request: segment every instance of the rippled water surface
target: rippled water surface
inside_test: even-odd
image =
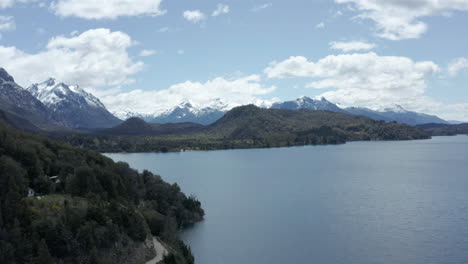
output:
[[[246,263],[265,264],[304,263],[357,264],[400,263],[427,264],[432,263],[457,264],[468,263],[468,136],[438,137],[431,140],[394,142],[357,142],[336,146],[317,146],[286,148],[157,154],[106,154],[115,160],[128,162],[134,168],[151,170],[170,182],[177,182],[185,193],[197,195],[207,213],[205,221],[182,233],[182,238],[190,245],[198,264],[233,264]]]

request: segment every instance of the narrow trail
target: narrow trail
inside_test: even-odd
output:
[[[156,257],[145,263],[148,264],[156,264],[162,261],[164,255],[168,254],[168,251],[165,246],[161,243],[157,237],[153,237],[153,241],[154,247],[156,251]]]

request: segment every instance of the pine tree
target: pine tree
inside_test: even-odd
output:
[[[49,251],[48,247],[44,239],[43,239],[39,242],[38,249],[38,255],[36,261],[37,264],[52,264],[52,258]]]

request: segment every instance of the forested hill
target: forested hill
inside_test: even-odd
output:
[[[235,108],[225,114],[220,120],[209,126],[202,126],[189,123],[183,124],[169,124],[163,125],[146,123],[142,120],[130,119],[115,128],[108,129],[92,134],[55,134],[54,136],[75,145],[93,149],[103,152],[159,152],[189,150],[204,150],[223,149],[280,147],[302,145],[337,144],[360,140],[400,140],[423,139],[430,138],[429,134],[418,128],[393,122],[375,121],[366,117],[337,112],[310,110],[264,109],[250,105]]]
[[[172,249],[171,257],[167,258],[168,263],[194,263],[189,248],[176,238],[177,229],[202,220],[204,213],[196,199],[183,194],[177,184],[167,184],[158,176],[146,171],[140,173],[132,169],[126,163],[115,163],[110,159],[92,151],[74,147],[48,139],[19,132],[0,121],[0,263],[36,263],[40,264],[61,263],[143,263],[155,255],[152,245],[152,234],[161,237]]]
[[[335,137],[339,140],[347,141],[354,140],[402,140],[426,138],[429,136],[424,132],[412,126],[400,124],[393,122],[388,123],[381,121],[376,121],[364,116],[328,111],[302,109],[298,110],[276,109],[265,109],[257,107],[253,105],[249,105],[235,108],[230,111],[222,118],[207,128],[205,132],[220,137],[225,137],[238,139],[259,138],[268,138],[273,136],[286,135],[292,135],[301,136],[308,135],[311,140],[317,135],[328,137]],[[324,134],[326,129],[330,132]]]
[[[468,135],[468,123],[459,124],[455,125],[444,124],[430,123],[431,124],[418,125],[419,128],[423,129],[427,132],[433,136],[447,136],[464,135]]]

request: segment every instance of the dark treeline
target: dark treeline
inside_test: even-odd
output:
[[[94,151],[74,147],[45,138],[22,133],[0,122],[0,263],[37,263],[41,264],[60,263],[141,263],[154,256],[154,250],[148,243],[153,235],[161,237],[172,249],[171,255],[166,258],[168,263],[193,263],[193,258],[189,249],[176,237],[177,230],[203,219],[204,213],[197,198],[185,196],[177,185],[165,183],[160,177],[147,171],[140,173],[132,169],[125,163],[116,163]]]
[[[445,124],[429,123],[431,124],[418,125],[419,128],[423,129],[429,133],[434,136],[445,136],[464,135],[468,135],[468,123],[458,124]]]
[[[423,139],[430,138],[429,134],[418,128],[393,122],[375,121],[366,117],[326,111],[301,110],[263,109],[251,105],[234,108],[214,124],[207,126],[202,126],[188,123],[163,125],[157,124],[150,124],[138,119],[133,118],[114,128],[92,133],[56,133],[49,135],[73,145],[104,152],[161,152],[191,150],[205,150],[228,149],[283,147],[305,145],[340,144],[350,141],[365,140],[400,140]]]

